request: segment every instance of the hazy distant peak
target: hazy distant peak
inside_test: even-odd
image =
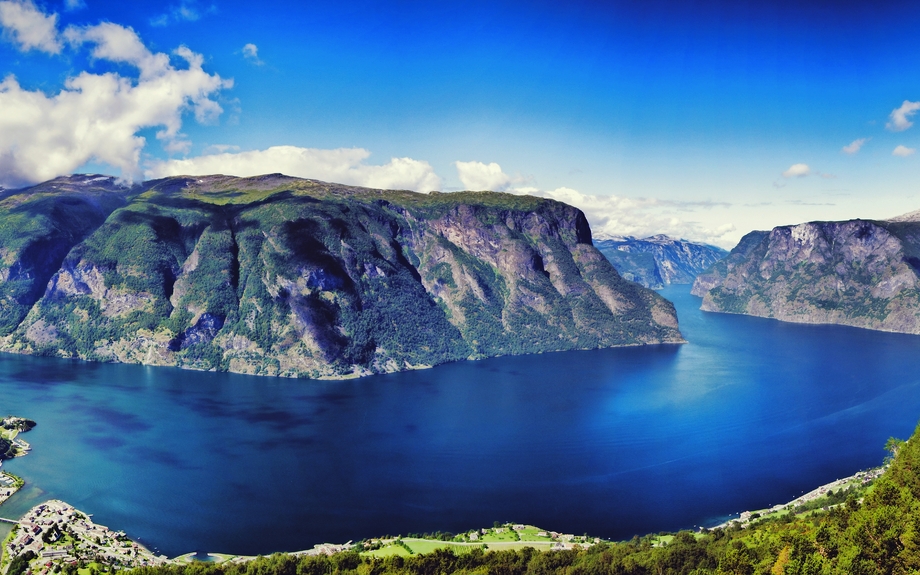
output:
[[[594,241],[633,241],[637,239],[633,236],[626,236],[606,233],[604,232],[598,232],[592,234]]]
[[[641,239],[630,236],[616,238],[609,235],[601,235],[595,238],[595,245],[608,259],[625,279],[656,289],[672,284],[692,284],[695,277],[727,254],[725,250],[717,247],[676,238],[663,234],[657,234]]]
[[[920,221],[920,210],[916,210],[902,215],[887,219],[886,221],[897,222],[915,222]]]

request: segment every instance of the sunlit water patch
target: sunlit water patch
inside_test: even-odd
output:
[[[686,345],[547,354],[451,364],[429,370],[337,382],[280,379],[12,356],[0,356],[1,412],[33,418],[40,424],[27,435],[34,452],[3,466],[27,479],[29,486],[0,509],[0,515],[16,517],[42,498],[60,498],[94,515],[94,520],[129,534],[171,556],[194,551],[256,554],[397,533],[466,530],[508,520],[611,538],[704,524],[731,513],[786,501],[820,484],[880,463],[888,436],[908,437],[920,416],[919,338],[843,327],[795,325],[748,317],[702,313],[685,286],[662,292],[677,305]]]

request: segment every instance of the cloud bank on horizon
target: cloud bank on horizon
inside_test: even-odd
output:
[[[785,94],[774,103],[756,99],[766,92],[758,79],[738,86],[707,77],[712,61],[743,72],[722,47],[727,37],[708,15],[672,5],[667,17],[617,1],[602,9],[588,2],[580,8],[590,18],[576,22],[578,11],[505,3],[473,6],[462,14],[451,12],[457,31],[435,34],[429,25],[446,15],[431,4],[407,5],[402,13],[372,10],[362,19],[333,7],[256,9],[242,3],[183,0],[166,5],[141,1],[127,9],[108,1],[59,0],[58,11],[35,0],[0,0],[0,186],[18,187],[78,171],[109,171],[128,181],[176,175],[280,173],[353,185],[421,191],[469,189],[533,194],[571,203],[584,210],[596,233],[643,236],[662,233],[729,247],[747,230],[809,219],[888,215],[912,210],[904,192],[877,195],[878,180],[884,176],[898,189],[916,169],[911,128],[920,103],[889,92],[860,121],[832,131],[819,126],[805,96]],[[561,55],[537,43],[515,44],[516,39],[540,36],[556,41],[573,35],[604,42],[576,46]],[[527,7],[538,28],[507,27],[500,16]],[[661,40],[689,31],[700,36],[684,46],[681,61],[669,61],[675,46]],[[377,42],[378,28],[398,30],[403,17],[417,34],[395,34]],[[794,145],[797,136],[825,130],[824,144]],[[780,39],[759,37],[753,18],[739,24],[768,48]],[[875,181],[862,175],[870,158],[884,164]],[[451,62],[462,72],[470,64],[463,89],[455,90]],[[627,62],[607,70],[618,83],[606,82],[595,68],[607,62]],[[726,148],[723,142],[741,127],[747,144]],[[497,47],[510,63],[491,72]],[[824,5],[805,2],[803,15],[818,15]],[[632,24],[658,25],[646,38]],[[613,46],[615,58],[600,58],[603,43]],[[755,96],[722,103],[750,88]],[[843,31],[853,24],[842,19],[830,25]],[[219,14],[224,19],[218,28],[204,23]],[[863,199],[863,190],[872,187],[876,202]],[[671,99],[676,87],[693,97]],[[803,68],[800,78],[813,78],[812,70]],[[490,35],[493,26],[508,34]],[[862,213],[869,208],[891,214]],[[300,34],[309,23],[312,35]],[[783,73],[799,74],[794,65]],[[632,63],[631,53],[645,55]]]
[[[329,150],[302,148],[294,146],[274,146],[264,150],[220,153],[154,163],[145,173],[147,178],[159,178],[169,176],[190,175],[226,174],[245,177],[279,172],[291,176],[315,179],[337,183],[383,189],[406,189],[414,191],[436,191],[441,189],[441,180],[427,162],[406,158],[393,158],[385,165],[370,165],[363,163],[371,154],[368,150],[358,148]]]

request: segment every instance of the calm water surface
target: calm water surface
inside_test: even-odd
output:
[[[33,454],[3,466],[25,477],[29,486],[0,509],[0,516],[16,517],[41,499],[59,497],[170,556],[195,550],[247,554],[308,548],[314,544],[400,533],[446,530],[455,532],[512,520],[556,530],[616,538],[710,523],[732,513],[786,501],[817,485],[880,463],[889,436],[908,437],[920,417],[920,337],[827,326],[801,326],[754,318],[703,313],[685,285],[662,292],[677,305],[687,345],[561,353],[457,363],[423,371],[336,382],[302,381],[0,355],[0,411],[34,418],[40,425],[24,437],[33,444]]]

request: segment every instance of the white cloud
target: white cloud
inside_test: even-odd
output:
[[[176,138],[164,142],[162,146],[165,151],[170,154],[188,154],[190,151],[192,146],[192,142],[184,138],[182,134],[177,134]]]
[[[494,162],[487,164],[475,161],[466,162],[458,161],[454,162],[459,178],[467,190],[484,191],[482,190],[499,191],[506,190],[511,184],[513,180],[510,176],[502,172],[500,165]]]
[[[916,149],[907,147],[902,145],[899,145],[893,150],[892,155],[902,157],[906,157],[911,155],[915,153]]]
[[[140,176],[139,159],[147,141],[137,133],[144,128],[161,128],[156,135],[167,151],[186,152],[190,145],[180,131],[184,113],[191,110],[200,122],[211,121],[222,112],[219,104],[211,98],[222,89],[231,87],[232,83],[202,69],[203,57],[182,46],[175,53],[188,64],[182,69],[175,68],[166,54],[149,52],[133,30],[111,23],[103,23],[95,26],[67,29],[63,36],[75,47],[92,45],[91,54],[94,58],[127,64],[138,69],[138,78],[127,77],[113,72],[94,74],[85,71],[67,79],[60,91],[53,95],[23,89],[12,75],[0,82],[0,185],[19,185],[41,181],[69,173],[89,161],[104,163],[119,169],[123,177],[130,180]]]
[[[861,138],[855,140],[842,148],[842,152],[852,155],[858,153],[863,145],[868,142],[872,138]]]
[[[903,131],[911,127],[914,124],[908,119],[912,116],[920,109],[920,102],[912,102],[905,100],[900,107],[892,111],[890,115],[890,121],[886,124],[886,128],[892,131]]]
[[[53,54],[61,53],[62,45],[57,33],[57,14],[46,15],[39,10],[31,0],[1,0],[0,5],[0,25],[16,44],[24,51],[37,50]]]
[[[68,11],[74,11],[86,8],[86,3],[82,0],[65,0],[65,9]]]
[[[585,194],[571,188],[563,187],[547,191],[532,187],[519,187],[508,189],[513,193],[534,195],[554,199],[579,208],[585,213],[595,237],[608,236],[628,236],[644,237],[661,234],[728,247],[734,246],[733,232],[737,231],[734,224],[722,222],[717,225],[706,225],[694,220],[693,212],[730,207],[726,204],[705,201],[691,202],[680,202],[646,198],[626,198],[613,195],[603,196]]]
[[[807,176],[810,172],[810,167],[806,164],[802,163],[798,163],[793,165],[788,169],[782,173],[782,176],[786,178],[797,177],[803,177]]]
[[[370,156],[370,152],[362,148],[318,149],[289,146],[275,146],[267,149],[234,153],[222,153],[206,155],[181,160],[177,159],[154,163],[146,172],[147,178],[157,178],[176,175],[194,175],[225,174],[245,177],[278,172],[293,176],[380,189],[406,189],[425,192],[440,189],[441,181],[428,162],[407,158],[392,158],[389,163],[382,165],[369,165],[363,162]]]
[[[265,63],[258,57],[258,48],[255,44],[247,43],[242,47],[242,53],[245,59],[249,61],[258,66],[261,66]]]
[[[728,207],[729,205],[705,201],[699,202],[681,202],[644,198],[625,198],[612,195],[608,196],[589,195],[567,187],[560,187],[553,190],[543,190],[532,185],[525,185],[527,178],[509,176],[503,172],[499,163],[467,162],[458,161],[454,164],[465,189],[478,191],[487,190],[533,195],[557,200],[579,208],[584,212],[595,235],[630,235],[645,237],[662,233],[673,236],[726,246],[731,246],[735,240],[731,237],[736,228],[733,224],[721,222],[715,226],[708,226],[689,219],[694,211]]]
[[[168,54],[159,53],[155,54],[147,49],[133,29],[109,22],[104,22],[97,25],[84,27],[69,26],[64,32],[64,36],[71,45],[78,47],[86,43],[94,44],[91,54],[92,58],[131,65],[139,69],[142,78],[161,75],[170,69],[170,63]]]

